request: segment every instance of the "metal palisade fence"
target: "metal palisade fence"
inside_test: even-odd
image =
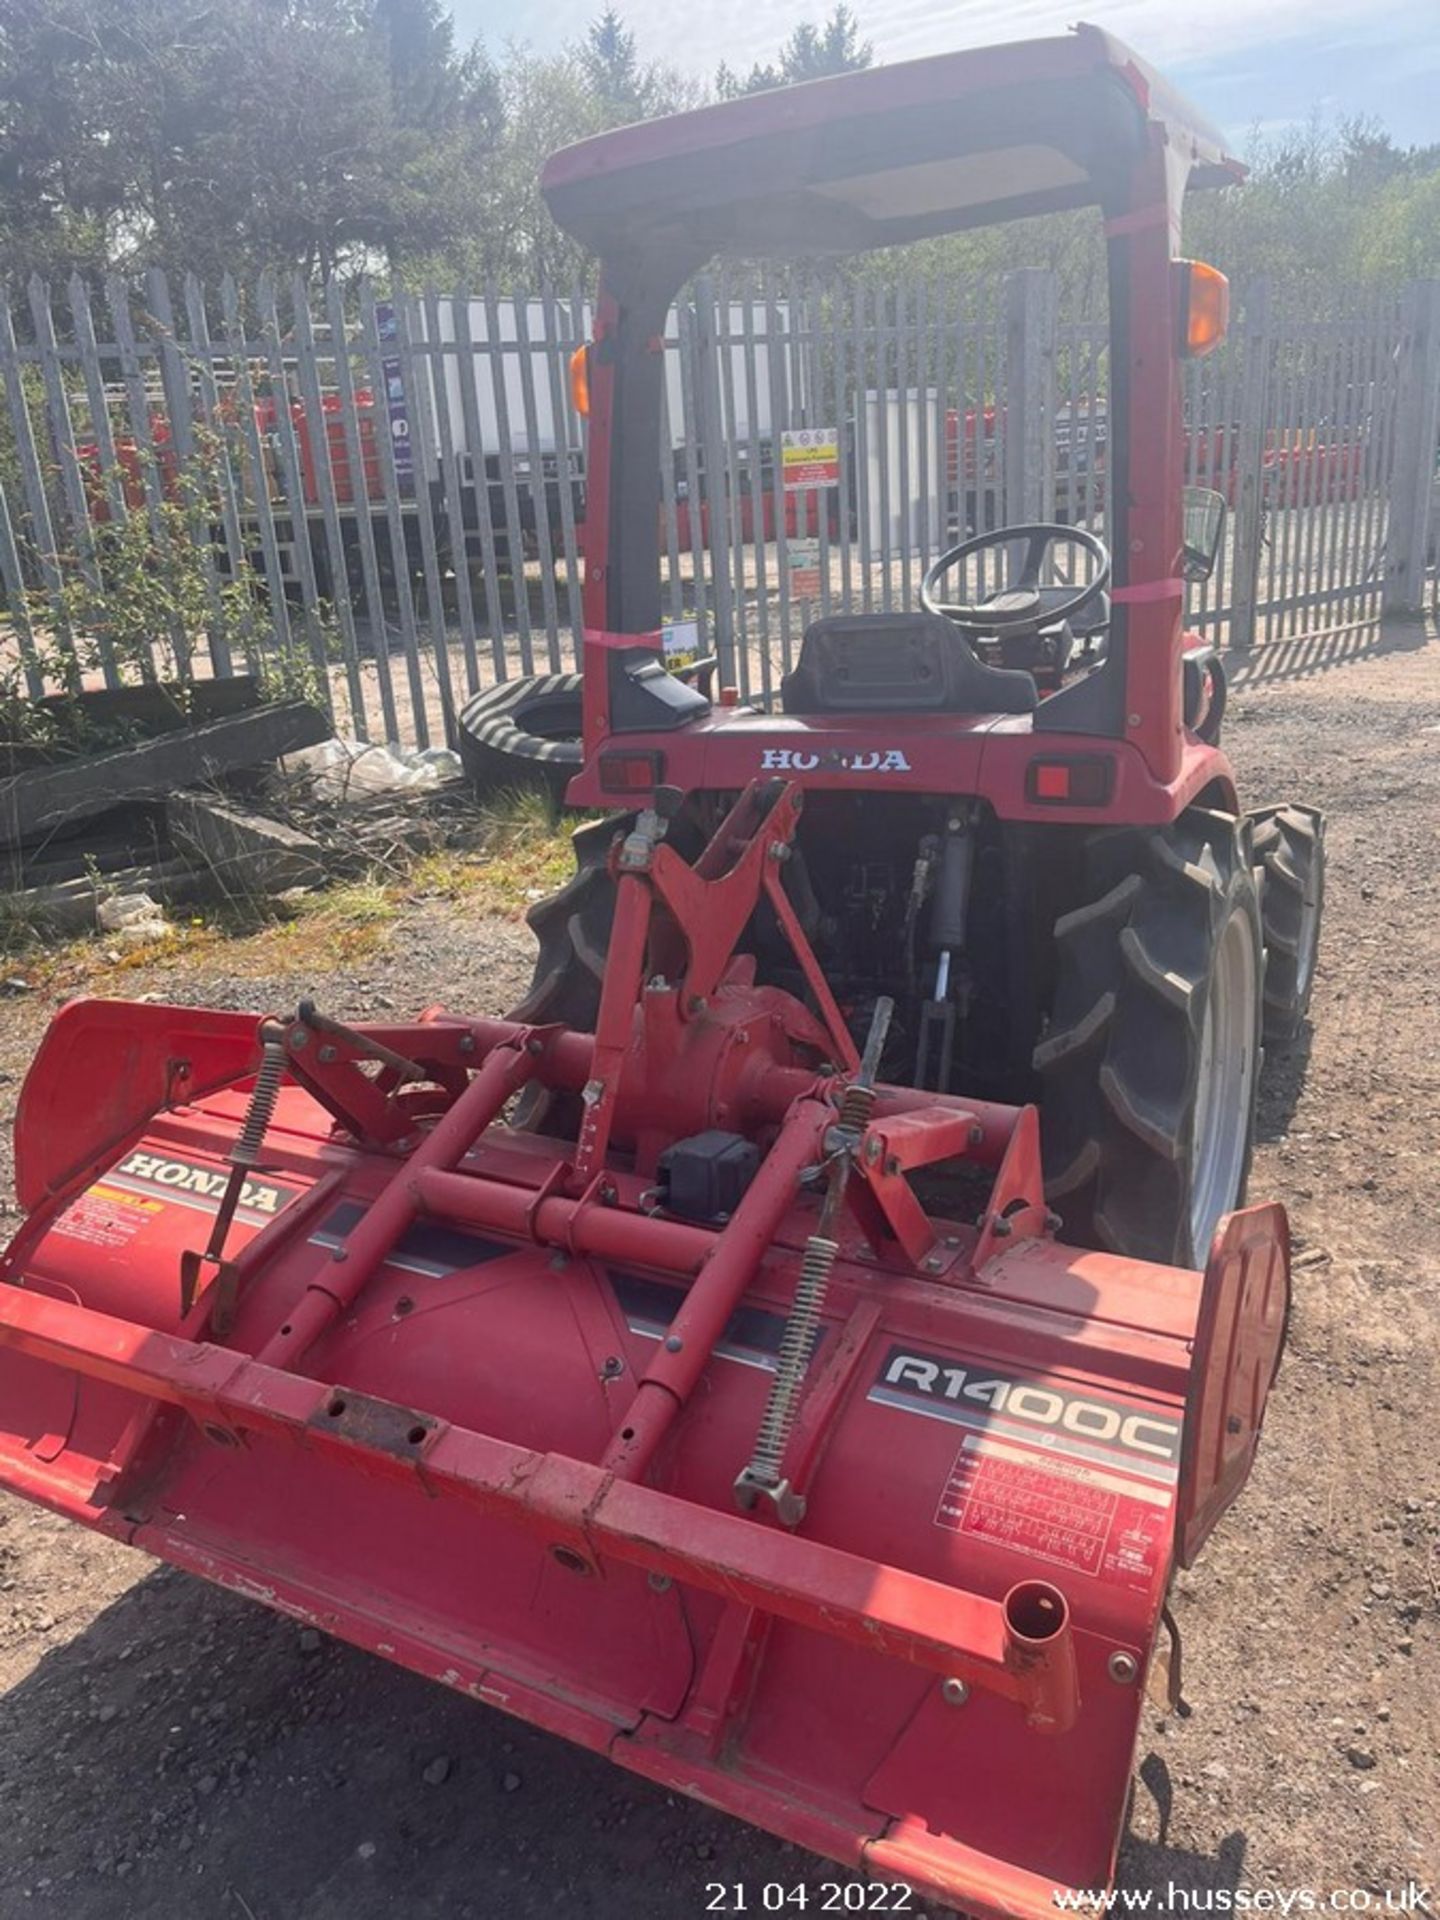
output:
[[[579,290],[504,295],[492,288],[381,295],[369,285],[176,285],[154,271],[142,283],[31,285],[0,308],[0,575],[9,627],[0,630],[0,666],[33,698],[64,684],[119,684],[128,678],[303,666],[345,732],[422,746],[450,737],[466,697],[497,680],[577,664],[586,490],[585,423],[572,402],[568,364],[592,317]],[[714,653],[743,698],[772,701],[808,621],[822,613],[912,607],[929,562],[967,534],[1038,517],[1105,531],[1109,508],[1106,338],[1103,322],[1062,312],[1053,275],[1029,270],[986,280],[791,275],[698,280],[668,316],[660,445],[662,593],[670,647]],[[1228,530],[1212,580],[1192,590],[1191,624],[1237,650],[1421,605],[1435,560],[1435,484],[1440,405],[1440,281],[1354,291],[1323,314],[1260,283],[1240,291],[1228,344],[1186,370],[1186,478],[1226,498]],[[134,640],[134,621],[86,618],[179,544],[204,588],[196,618]]]

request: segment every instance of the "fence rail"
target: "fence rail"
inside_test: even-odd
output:
[[[576,664],[586,489],[585,425],[569,394],[568,357],[589,332],[590,306],[576,289],[510,297],[491,287],[390,296],[264,278],[252,294],[149,274],[143,285],[31,282],[22,299],[0,301],[0,585],[9,614],[0,663],[36,699],[62,682],[163,676],[176,657],[202,675],[299,660],[314,673],[342,731],[422,745],[451,736],[463,700],[491,681]],[[885,285],[829,275],[699,280],[668,316],[660,446],[662,601],[674,648],[716,653],[743,697],[769,703],[816,614],[913,606],[929,562],[966,533],[1044,517],[1105,532],[1110,507],[1105,327],[1060,313],[1053,276],[1025,271],[983,282],[912,278]],[[1322,317],[1258,284],[1243,291],[1227,346],[1186,370],[1186,479],[1221,492],[1231,511],[1217,570],[1191,597],[1191,624],[1234,649],[1421,604],[1434,558],[1434,483],[1440,420],[1440,283],[1360,291]],[[76,613],[108,587],[126,528],[154,554],[193,549],[204,581],[203,632],[154,633],[138,648]],[[787,487],[781,436],[824,429],[839,443],[838,476],[822,491]]]

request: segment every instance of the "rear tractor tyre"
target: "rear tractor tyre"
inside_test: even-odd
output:
[[[1264,983],[1264,1034],[1269,1041],[1294,1039],[1307,1015],[1312,995],[1325,891],[1325,819],[1318,809],[1291,803],[1254,811],[1251,816],[1253,856],[1263,876],[1261,899],[1265,954]]]
[[[572,836],[577,872],[559,889],[537,902],[526,915],[539,949],[529,990],[508,1017],[532,1025],[559,1023],[574,1030],[593,1033],[597,1023],[602,981],[616,903],[615,887],[607,868],[608,853],[616,835],[628,829],[634,816],[613,816],[583,824]],[[519,1095],[511,1119],[515,1127],[559,1137],[575,1137],[580,1120],[579,1096],[550,1090],[534,1082]]]
[[[582,1032],[594,1032],[616,900],[615,887],[607,868],[608,853],[617,834],[627,830],[633,817],[621,815],[586,823],[571,836],[577,870],[568,882],[532,906],[526,916],[539,947],[530,988],[509,1017],[528,1024],[542,1025],[557,1022]]]
[[[1093,840],[1087,861],[1097,895],[1056,922],[1056,984],[1049,1022],[1034,1055],[1040,1081],[1047,1198],[1061,1217],[1063,1239],[1165,1264],[1203,1268],[1219,1218],[1243,1201],[1251,1154],[1261,1052],[1262,942],[1258,893],[1247,825],[1226,814],[1193,808],[1167,830]]]

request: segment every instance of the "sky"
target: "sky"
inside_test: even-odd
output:
[[[1165,73],[1236,143],[1243,145],[1254,128],[1275,133],[1319,115],[1325,121],[1360,115],[1380,121],[1401,144],[1440,142],[1440,7],[1435,0],[1206,0],[1116,0],[1107,6],[1096,0],[1083,16],[1113,32]],[[722,60],[738,70],[771,55],[798,20],[823,18],[830,0],[690,0],[617,0],[617,9],[635,34],[641,55],[708,79]],[[1064,31],[1076,17],[1074,0],[1014,0],[1004,8],[974,0],[852,0],[864,36],[873,42],[877,59],[889,62],[968,46]],[[495,51],[515,39],[545,53],[579,39],[606,0],[547,0],[525,7],[512,0],[450,0],[462,38],[480,35]]]

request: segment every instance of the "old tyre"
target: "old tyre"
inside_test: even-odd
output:
[[[557,807],[563,804],[566,787],[581,765],[582,681],[580,674],[559,674],[498,683],[474,695],[459,713],[459,750],[466,773],[480,794],[525,788],[546,791]]]
[[[1056,981],[1050,1018],[1034,1055],[1040,1080],[1047,1197],[1060,1216],[1062,1238],[1155,1262],[1203,1267],[1218,1219],[1243,1200],[1250,1159],[1260,1058],[1262,947],[1259,902],[1246,826],[1229,815],[1192,808],[1167,830],[1096,838],[1086,856],[1094,897],[1056,923]]]
[[[1254,859],[1263,876],[1261,899],[1265,954],[1264,981],[1264,1031],[1267,1039],[1283,1040],[1295,1037],[1308,1013],[1312,993],[1324,898],[1325,875],[1324,816],[1317,809],[1291,803],[1259,810],[1250,815]]]

